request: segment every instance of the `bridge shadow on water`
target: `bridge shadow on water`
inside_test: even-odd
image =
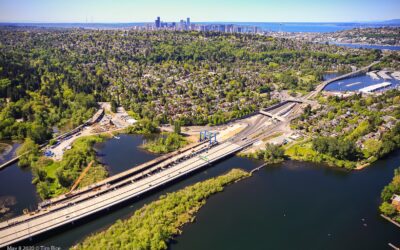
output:
[[[214,163],[189,173],[161,186],[155,188],[141,195],[137,196],[96,213],[77,220],[70,224],[64,225],[52,230],[33,237],[30,239],[11,245],[16,247],[21,246],[51,246],[60,247],[63,249],[68,248],[78,243],[91,234],[104,230],[120,219],[127,219],[138,209],[144,205],[158,199],[162,195],[176,191],[187,186],[222,174],[233,168],[241,168],[249,171],[260,164],[259,162],[235,156],[229,156]]]

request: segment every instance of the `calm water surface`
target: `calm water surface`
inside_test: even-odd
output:
[[[400,230],[380,217],[377,210],[380,200],[380,191],[392,178],[394,169],[400,166],[400,150],[387,158],[377,162],[367,169],[357,172],[348,172],[315,164],[290,161],[263,169],[250,178],[229,186],[224,192],[212,196],[196,217],[196,222],[183,227],[184,233],[171,244],[170,249],[386,249],[389,242],[400,246]],[[233,168],[243,168],[249,170],[259,165],[259,162],[237,157],[232,157],[192,175],[181,181],[170,185],[161,190],[151,193],[85,223],[79,223],[74,227],[64,229],[43,241],[33,241],[38,245],[50,245],[68,248],[93,233],[106,228],[117,220],[129,217],[135,210],[156,199],[161,195],[205,179],[222,174]],[[110,171],[114,174],[153,158],[157,156],[146,153],[136,148],[143,140],[142,136],[121,135],[121,140],[111,139],[97,146],[103,162],[107,163]],[[0,171],[0,179],[12,179],[4,176],[8,172]],[[19,168],[11,167],[7,170],[14,171]],[[19,186],[15,185],[14,189],[18,190]],[[10,194],[11,189],[4,193]],[[21,176],[23,172],[16,175]]]
[[[337,249],[388,249],[388,242],[400,246],[400,229],[380,217],[377,211],[380,201],[380,193],[382,189],[392,178],[394,168],[400,166],[400,156],[399,151],[390,157],[377,163],[363,171],[350,173],[313,164],[290,161],[284,163],[279,166],[266,168],[258,172],[253,177],[228,187],[225,192],[211,197],[204,208],[198,213],[196,223],[185,226],[182,234],[170,248],[175,250],[186,249]]]
[[[16,203],[13,205],[7,206],[11,210],[4,214],[0,214],[0,219],[3,219],[22,214],[25,208],[31,209],[35,209],[37,205],[38,199],[36,194],[35,187],[32,183],[32,175],[30,169],[27,168],[23,169],[18,167],[16,163],[0,171],[0,200],[8,199],[10,198],[14,199]],[[15,156],[15,152],[19,145],[18,143],[12,143],[12,150],[6,154],[2,155],[0,158],[0,164],[5,162],[9,160]]]
[[[385,80],[381,78],[377,79],[373,79],[368,75],[362,75],[360,76],[354,77],[341,80],[333,82],[326,86],[324,90],[329,91],[343,91],[341,92],[350,91],[356,91],[360,89],[368,86],[377,84],[385,82],[390,82],[393,84],[389,86],[388,87],[377,91],[382,91],[399,87],[400,85],[400,81],[393,78],[390,80]],[[325,76],[325,80],[330,79],[337,76],[338,74],[336,73],[334,74],[326,74]]]
[[[382,45],[364,44],[346,43],[331,43],[329,44],[334,44],[340,46],[352,48],[358,48],[369,49],[386,50],[391,50],[398,51],[400,50],[400,46],[394,46]]]
[[[135,166],[151,160],[160,155],[156,154],[153,154],[139,148],[147,140],[151,140],[155,138],[151,137],[146,137],[139,135],[130,135],[122,134],[117,136],[121,139],[114,138],[110,139],[103,143],[97,144],[95,148],[98,153],[101,162],[107,166],[110,175],[114,175],[118,173],[122,172]]]
[[[73,228],[67,229],[43,241],[37,242],[35,244],[48,246],[52,245],[64,248],[68,248],[82,240],[89,235],[102,230],[113,224],[116,220],[129,217],[135,210],[140,208],[145,204],[158,199],[160,195],[178,190],[186,186],[224,173],[235,167],[240,167],[249,170],[259,165],[260,163],[237,157],[233,157],[221,162],[214,166],[203,170],[179,182],[167,186],[163,189],[141,197],[139,200],[134,200],[126,205],[115,210],[110,211],[108,214],[100,216],[93,220]],[[97,147],[102,156],[103,162],[107,162],[109,167],[112,172],[117,173],[117,169],[122,171],[121,162],[125,161],[130,163],[126,165],[127,169],[133,165],[152,159],[157,156],[149,154],[137,149],[135,151],[135,145],[141,145],[143,137],[139,136],[125,135],[121,135],[121,140],[111,139]],[[118,153],[119,157],[114,156]]]
[[[399,24],[365,23],[353,23],[349,22],[345,23],[329,23],[307,22],[191,22],[198,24],[232,24],[242,26],[258,26],[262,31],[285,32],[333,32],[355,28],[364,27],[400,26]],[[33,27],[58,28],[76,28],[99,29],[124,29],[131,28],[135,26],[147,26],[149,23],[139,23],[0,23],[0,26]]]

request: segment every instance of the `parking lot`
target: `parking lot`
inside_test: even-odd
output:
[[[124,129],[129,126],[135,123],[137,121],[129,116],[125,110],[121,107],[117,109],[117,113],[111,112],[109,103],[99,103],[101,108],[105,109],[105,113],[98,122],[97,121],[90,125],[85,126],[79,131],[75,133],[64,138],[60,139],[53,145],[47,147],[44,152],[44,155],[57,161],[61,160],[65,151],[71,149],[73,142],[77,139],[81,137],[99,134],[106,133],[110,133]]]

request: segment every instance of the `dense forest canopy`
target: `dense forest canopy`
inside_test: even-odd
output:
[[[190,32],[142,32],[115,30],[51,29],[2,27],[0,33],[0,139],[32,138],[36,143],[40,143],[51,137],[53,126],[63,131],[76,126],[90,117],[96,110],[98,101],[111,101],[131,111],[139,118],[147,118],[163,123],[170,123],[177,119],[181,120],[183,125],[198,124],[216,124],[245,115],[274,102],[271,92],[275,90],[288,89],[295,91],[311,91],[322,78],[323,72],[330,70],[341,71],[350,71],[350,65],[362,66],[380,57],[379,51],[350,50],[334,46],[301,42],[287,39],[280,39],[257,35]]]

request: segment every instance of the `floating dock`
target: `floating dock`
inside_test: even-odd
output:
[[[384,83],[380,83],[378,84],[372,85],[359,89],[359,92],[367,93],[371,93],[376,91],[387,87],[392,85],[392,83],[388,82],[382,82]]]
[[[397,80],[399,80],[400,82],[400,71],[396,71],[392,73],[391,76]]]
[[[374,80],[379,80],[379,78],[377,74],[376,75],[376,71],[370,71],[372,72],[367,72],[368,77],[369,76]]]
[[[387,73],[387,71],[380,71],[377,73],[382,79],[386,80],[390,80],[392,79],[391,76],[390,77]]]

